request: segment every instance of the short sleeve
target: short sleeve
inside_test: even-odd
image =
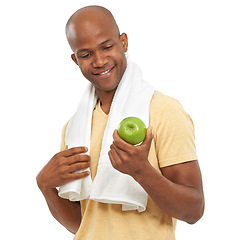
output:
[[[194,126],[193,122],[191,118],[183,108],[181,104],[175,99],[162,94],[158,93],[154,103],[152,107],[150,123],[152,124],[155,143],[156,144],[155,148],[160,168],[189,161],[197,160],[195,141]]]

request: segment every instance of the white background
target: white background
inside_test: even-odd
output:
[[[239,112],[240,48],[240,10],[239,1],[228,0],[176,1],[135,1],[131,0],[111,1],[50,1],[10,0],[1,2],[0,8],[1,40],[0,44],[0,75],[1,133],[0,138],[1,154],[0,193],[1,239],[72,239],[73,235],[69,233],[51,216],[44,199],[37,187],[35,177],[40,170],[59,149],[62,127],[75,111],[86,84],[77,67],[70,59],[71,52],[65,37],[65,24],[71,14],[81,7],[90,4],[98,4],[109,8],[114,15],[122,32],[127,32],[129,39],[129,54],[142,68],[145,79],[152,83],[158,90],[179,100],[195,122],[198,155],[203,177],[206,202],[205,216],[193,226],[179,221],[176,234],[178,240],[207,239],[238,239],[239,217],[239,152],[240,116]]]

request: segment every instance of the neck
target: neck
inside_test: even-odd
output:
[[[112,91],[107,92],[99,91],[96,89],[96,92],[100,100],[101,104],[101,108],[105,114],[109,114],[113,98],[116,91],[116,89],[115,89]]]

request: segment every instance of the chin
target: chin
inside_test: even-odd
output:
[[[95,87],[96,88],[101,91],[107,92],[111,92],[116,91],[118,85],[113,85],[115,86],[109,86]]]
[[[120,81],[117,81],[117,82],[110,79],[108,80],[106,80],[101,83],[95,84],[93,82],[93,86],[94,85],[96,89],[101,90],[99,91],[111,92],[116,90]]]

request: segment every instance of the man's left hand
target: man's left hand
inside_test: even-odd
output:
[[[119,137],[117,130],[114,131],[113,136],[113,143],[110,147],[111,150],[108,153],[111,162],[113,167],[117,170],[125,174],[127,174],[133,177],[137,174],[140,174],[145,168],[147,164],[150,164],[148,160],[148,156],[151,144],[153,137],[152,132],[152,128],[148,127],[145,140],[139,145],[135,146],[128,143]]]

